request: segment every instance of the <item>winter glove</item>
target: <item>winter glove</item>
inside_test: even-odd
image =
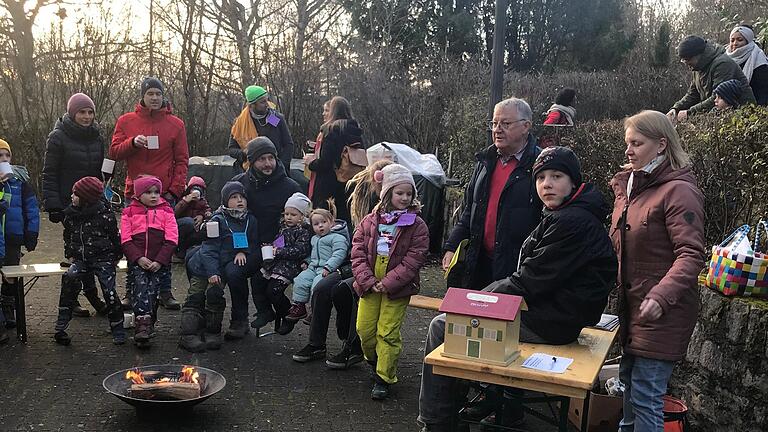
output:
[[[499,292],[499,291],[503,293],[504,291],[509,289],[511,282],[509,278],[504,278],[493,282],[486,286],[482,291],[487,292]]]
[[[58,223],[62,222],[64,218],[64,214],[62,210],[60,209],[56,209],[54,210],[50,210],[49,213],[49,218],[50,222],[54,223]]]
[[[38,233],[32,232],[25,232],[24,237],[24,245],[27,251],[31,252],[35,250],[38,242]]]

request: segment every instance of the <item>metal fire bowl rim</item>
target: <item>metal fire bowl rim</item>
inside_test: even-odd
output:
[[[107,392],[132,405],[140,406],[181,405],[194,405],[207,399],[222,390],[226,385],[226,378],[220,373],[216,371],[205,367],[187,364],[160,364],[156,365],[149,365],[127,368],[113,373],[107,376],[102,382],[103,387]],[[135,398],[117,392],[110,388],[109,382],[114,381],[123,380],[127,371],[143,371],[180,372],[182,368],[189,366],[193,367],[200,372],[204,372],[208,381],[210,376],[216,379],[205,382],[207,393],[197,398],[181,400],[155,400]]]

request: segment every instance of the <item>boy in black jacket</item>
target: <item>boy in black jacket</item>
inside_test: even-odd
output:
[[[122,256],[119,233],[115,216],[102,199],[103,193],[103,183],[95,177],[88,176],[74,183],[72,195],[72,204],[63,211],[64,238],[65,244],[65,256],[71,264],[64,276],[60,296],[58,318],[56,322],[54,340],[61,345],[69,345],[72,339],[66,332],[80,287],[80,279],[92,272],[97,276],[107,305],[107,314],[114,343],[120,345],[126,342],[126,334],[123,324],[123,314],[118,296],[115,289],[116,277],[116,264]]]

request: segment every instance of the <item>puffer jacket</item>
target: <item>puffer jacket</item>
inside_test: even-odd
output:
[[[59,211],[67,207],[71,202],[71,194],[74,183],[84,177],[89,176],[101,178],[101,166],[104,156],[105,142],[99,127],[95,121],[90,127],[84,127],[74,122],[68,114],[64,114],[56,123],[53,130],[49,134],[47,139],[42,176],[42,189],[43,207],[46,212]]]
[[[419,271],[426,261],[429,245],[429,231],[425,222],[418,215],[412,224],[397,227],[390,252],[386,275],[381,281],[385,292],[390,299],[404,298],[418,293],[420,288]],[[379,217],[378,213],[370,213],[361,222],[355,231],[353,237],[351,257],[353,275],[355,279],[353,287],[357,294],[361,297],[368,293],[377,282],[374,272],[379,231],[378,227]],[[416,209],[410,209],[410,213],[417,213]]]
[[[169,192],[176,198],[180,198],[186,187],[186,178],[188,170],[189,153],[184,122],[174,115],[170,103],[166,103],[160,110],[151,110],[140,103],[136,105],[134,112],[124,114],[117,119],[109,153],[112,158],[119,161],[125,160],[127,164],[127,171],[125,191],[126,198],[133,197],[133,179],[143,174],[155,176],[161,180],[164,192]],[[151,136],[155,135],[159,137],[159,149],[136,148],[133,144],[133,139],[139,135]]]
[[[13,166],[14,174],[11,179],[2,184],[3,198],[7,200],[10,194],[9,206],[6,211],[5,216],[4,231],[6,244],[25,245],[29,251],[34,250],[37,243],[40,227],[39,205],[34,191],[28,182],[29,178],[25,167]]]
[[[554,210],[544,209],[544,217],[523,244],[518,269],[512,276],[490,285],[491,291],[522,296],[528,305],[528,310],[522,314],[522,322],[536,334],[551,344],[566,344],[575,341],[583,328],[599,322],[610,292],[615,286],[617,270],[617,259],[610,239],[603,224],[610,210],[599,191],[590,184],[584,184],[567,203]]]
[[[135,263],[139,258],[144,257],[164,265],[169,265],[174,251],[178,243],[178,229],[172,208],[164,199],[160,197],[160,203],[154,207],[147,207],[135,198],[128,207],[123,210],[121,221],[121,242],[125,256],[130,263]]]
[[[238,252],[243,252],[248,256],[260,257],[260,245],[258,235],[258,221],[250,212],[245,219],[239,220],[231,217],[221,210],[216,210],[209,222],[217,222],[219,226],[219,236],[215,238],[206,238],[201,247],[196,249],[187,256],[187,267],[188,275],[208,278],[215,275],[224,276],[223,268],[229,263],[233,261]],[[234,232],[245,232],[248,240],[248,249],[234,249],[233,236]]]
[[[714,106],[714,95],[713,91],[720,83],[733,79],[739,80],[742,84],[742,93],[738,104],[755,103],[755,98],[749,83],[740,67],[726,54],[723,47],[707,43],[704,51],[700,56],[697,66],[692,70],[692,79],[688,90],[685,96],[673,105],[674,110],[688,110],[689,114],[693,114],[711,111]]]
[[[312,230],[308,223],[303,223],[292,227],[288,227],[283,224],[278,237],[283,237],[285,247],[276,249],[274,260],[264,264],[265,270],[292,281],[302,270],[300,265],[309,257],[312,250]]]
[[[342,265],[348,254],[350,245],[349,232],[345,221],[337,219],[330,232],[322,237],[315,235],[311,237],[311,253],[306,259],[309,269],[325,269],[331,272],[335,272]]]
[[[703,198],[690,167],[674,170],[667,159],[650,173],[635,172],[631,197],[627,198],[627,183],[631,172],[627,170],[616,174],[611,182],[615,197],[610,234],[619,259],[619,301],[621,324],[621,340],[624,350],[630,354],[661,360],[676,361],[683,358],[697,319],[699,303],[697,278],[705,263]],[[662,307],[663,315],[653,322],[640,322],[639,307],[644,299],[653,299]]]
[[[121,242],[116,219],[114,213],[101,201],[87,207],[80,207],[68,206],[63,212],[63,218],[65,253],[65,257],[80,261],[95,262],[117,262],[122,256]]]
[[[199,177],[195,176],[190,179],[181,199],[177,203],[174,209],[176,218],[202,216],[204,218],[211,215],[212,210],[203,193],[199,199],[188,202],[183,199],[183,197],[189,194],[194,186],[205,190],[205,182]]]

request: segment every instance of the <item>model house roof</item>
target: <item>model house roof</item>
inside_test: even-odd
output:
[[[515,320],[519,310],[528,310],[524,300],[521,296],[503,294],[455,288],[449,288],[444,298],[440,308],[440,312],[482,317],[511,321]]]

